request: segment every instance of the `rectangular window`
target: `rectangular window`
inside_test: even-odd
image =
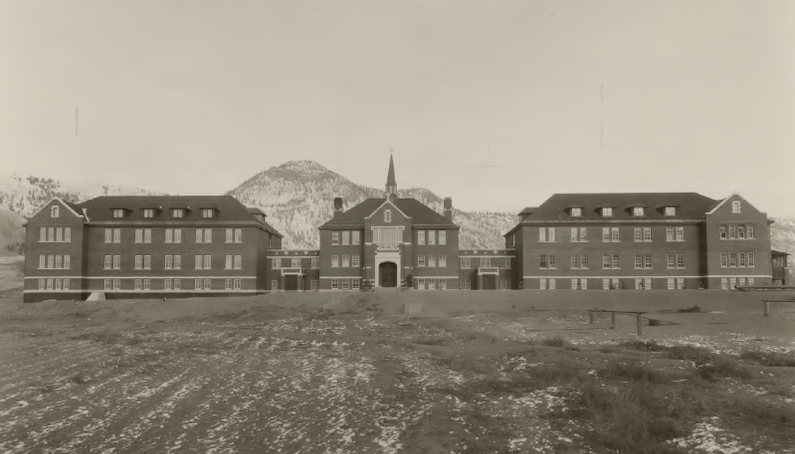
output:
[[[729,279],[730,287],[731,289],[735,289],[737,284],[737,278],[733,277],[730,277]]]
[[[720,265],[723,269],[724,268],[728,267],[728,254],[725,252],[721,252],[720,255]]]
[[[225,256],[225,269],[232,269],[233,260],[233,256],[228,254],[226,255]]]
[[[602,241],[605,242],[610,242],[611,240],[610,232],[610,228],[608,227],[603,227],[602,230]]]
[[[435,245],[436,243],[436,231],[430,230],[427,233],[427,244],[430,245]]]
[[[643,241],[647,242],[651,242],[652,240],[652,227],[643,227]]]
[[[331,288],[334,289],[334,290],[339,289],[339,280],[337,279],[331,279]]]
[[[755,278],[753,277],[749,277],[748,280],[748,285],[753,286],[755,285]]]
[[[581,269],[588,269],[589,267],[588,260],[588,256],[585,254],[581,254],[580,257],[580,265]]]
[[[195,269],[202,269],[203,263],[203,256],[201,255],[196,255],[195,258]]]
[[[582,215],[582,208],[580,207],[575,207],[571,208],[571,216],[574,217],[581,217]]]
[[[446,231],[444,230],[440,230],[438,233],[439,237],[438,238],[438,244],[441,245],[446,245]]]
[[[62,268],[63,264],[63,260],[62,255],[58,254],[56,255],[55,256],[55,263],[54,268],[58,269]]]
[[[172,269],[173,267],[173,262],[172,260],[173,256],[171,255],[165,255],[164,258],[164,269]]]
[[[667,289],[669,290],[673,290],[676,288],[675,285],[675,279],[673,278],[668,278],[667,281]]]
[[[580,281],[580,288],[583,290],[587,290],[588,286],[587,284],[588,280],[585,278],[581,278]]]
[[[580,266],[579,259],[579,255],[575,254],[573,255],[571,255],[571,269],[579,269],[579,264]]]
[[[586,242],[588,241],[587,232],[587,227],[580,227],[579,232],[580,230],[580,242]]]
[[[620,264],[619,255],[617,254],[613,254],[612,257],[612,268],[616,269],[620,269]]]
[[[114,209],[112,210],[113,218],[123,218],[124,216],[124,210],[122,209]]]
[[[225,231],[225,242],[228,243],[232,243],[234,239],[234,229],[232,228],[226,228]],[[231,287],[231,281],[229,284],[230,284]]]
[[[664,215],[667,216],[675,216],[676,214],[676,207],[665,207],[664,211]]]
[[[71,227],[65,227],[64,230],[64,242],[71,242]],[[751,236],[748,237],[751,238]]]
[[[633,231],[634,233],[634,241],[637,242],[642,242],[643,240],[643,228],[639,227],[634,227]]]
[[[642,269],[643,267],[643,254],[635,254],[635,269]]]
[[[346,291],[349,290],[350,284],[350,280],[346,278],[347,279],[342,279],[342,290]]]
[[[113,231],[113,237],[114,243],[120,243],[121,241],[121,229],[119,228],[114,228]]]
[[[685,267],[685,254],[683,253],[678,253],[677,255],[676,253],[677,268],[682,269],[686,268]]]
[[[317,280],[311,280],[310,283],[310,290],[317,290]]]
[[[107,243],[112,243],[112,238],[113,232],[112,234],[113,229],[111,228],[105,228],[104,231],[105,235],[104,236],[104,242]]]
[[[436,267],[436,256],[435,254],[431,254],[429,255],[428,256],[428,266],[431,267]]]
[[[143,229],[137,227],[134,231],[134,242],[137,243],[142,243],[143,241]]]
[[[420,245],[424,245],[425,243],[425,232],[424,230],[421,230],[417,231],[417,244]]]
[[[134,289],[137,290],[141,290],[141,279],[135,279],[134,282]]]
[[[182,209],[172,209],[171,211],[173,219],[174,218],[183,218],[184,216],[184,210]]]
[[[143,269],[148,270],[152,269],[151,268],[151,255],[147,255],[149,254],[143,256]]]
[[[737,228],[737,235],[738,239],[745,239],[745,229],[743,225],[739,225]]]
[[[746,267],[746,254],[743,252],[739,252],[738,255],[738,266],[742,268]]]
[[[727,229],[726,225],[721,225],[720,227],[720,231],[719,235],[720,239],[726,239],[727,237]]]
[[[351,258],[351,266],[354,267],[359,267],[360,265],[360,256],[358,255],[352,255]]]
[[[39,241],[42,242],[46,242],[47,240],[47,231],[46,227],[40,227],[40,234]],[[109,241],[104,241],[107,242]]]
[[[46,269],[46,255],[42,254],[40,254],[39,257],[39,269]]]
[[[620,241],[619,234],[619,228],[617,227],[612,227],[611,230],[611,236],[612,242],[618,242]]]
[[[420,254],[418,255],[417,266],[422,267],[426,267],[425,256],[424,254]]]
[[[492,262],[490,257],[481,257],[480,260],[480,267],[490,267],[492,266]]]
[[[241,288],[241,279],[237,278],[233,280],[234,290],[240,290]]]
[[[196,228],[195,231],[195,243],[203,243],[203,234],[204,230],[201,228]]]
[[[204,279],[204,289],[206,290],[210,290],[211,288],[211,279]]]
[[[350,265],[350,256],[348,255],[342,255],[342,267],[349,267]]]
[[[164,243],[173,243],[173,229],[169,228],[166,228],[164,233],[165,237],[164,239]]]
[[[740,277],[739,280],[739,284],[740,286],[744,286],[746,283],[746,278],[744,277]]]
[[[429,290],[433,290],[436,289],[436,279],[430,278],[431,279],[427,279],[427,287]]]
[[[48,227],[47,232],[48,232],[47,239],[50,243],[51,242],[55,241],[55,228],[53,227]]]
[[[232,279],[225,279],[224,282],[224,286],[225,290],[232,290]]]
[[[571,289],[573,290],[577,290],[579,286],[579,279],[575,278],[571,279]]]
[[[666,265],[667,269],[672,269],[676,267],[675,256],[675,254],[668,253],[670,254],[666,254]]]
[[[607,254],[606,254],[604,255],[603,256],[603,269],[609,269],[611,266],[611,256]]]
[[[675,230],[675,240],[681,242],[681,241],[685,241],[684,234],[684,227],[676,227]]]
[[[652,288],[652,279],[650,278],[644,278],[644,289],[647,290],[651,290]]]
[[[748,264],[747,266],[752,268],[755,267],[755,256],[754,252],[748,252]]]
[[[754,237],[754,226],[753,224],[750,224],[746,225],[746,235],[748,239],[753,239]],[[65,241],[69,241],[68,239]]]
[[[291,261],[291,268],[301,268],[301,259],[299,258],[292,258]]]
[[[645,211],[644,207],[633,207],[633,216],[643,216],[645,215]]]
[[[550,290],[555,290],[556,288],[556,279],[554,278],[549,278],[548,281],[548,286]]]
[[[204,255],[204,269],[211,269],[211,262],[212,256],[210,255]]]
[[[737,201],[733,201],[732,204],[732,213],[737,214],[737,213],[741,213],[741,202]]]
[[[735,239],[736,237],[736,225],[732,224],[730,225],[729,226],[729,239]]]
[[[359,245],[360,243],[360,232],[358,231],[353,231],[352,234],[352,245]]]
[[[242,269],[242,255],[241,255],[237,254],[239,255],[234,255],[234,261],[233,268],[236,269]]]
[[[611,284],[613,289],[618,289],[620,288],[619,279],[617,278],[612,278],[611,280]]]
[[[674,227],[666,227],[666,241],[670,242],[674,241],[675,237],[675,235],[674,231],[675,231]]]
[[[350,243],[350,232],[348,231],[342,231],[342,245],[349,245]]]
[[[461,257],[460,259],[461,265],[461,269],[471,269],[471,258],[469,257]]]
[[[602,216],[605,217],[612,217],[613,215],[613,208],[611,207],[603,207],[602,210]]]
[[[501,267],[504,269],[511,269],[511,258],[507,257],[501,260]],[[441,262],[441,257],[443,256],[440,256],[440,262]],[[440,263],[440,266],[442,266],[441,263]]]
[[[112,255],[106,255],[105,254],[104,259],[103,269],[108,270],[112,268]]]
[[[174,269],[181,269],[181,255],[174,255]]]
[[[112,280],[110,279],[104,279],[104,290],[112,290]]]
[[[728,279],[726,278],[721,278],[721,289],[724,290],[728,290]]]
[[[181,233],[182,229],[176,228],[174,230],[174,243],[181,243]]]
[[[441,267],[446,267],[446,255],[442,254],[441,253],[438,257],[438,266]]]
[[[318,269],[319,267],[319,257],[311,257],[311,268],[314,269]]]
[[[203,290],[203,280],[201,279],[195,279],[194,282],[194,289],[197,290]]]
[[[120,268],[121,270],[121,256],[119,255],[114,255],[113,258],[113,269],[119,270]]]
[[[63,281],[63,289],[65,290],[69,290],[70,286],[70,279],[68,278],[64,278]]]
[[[57,242],[62,242],[63,240],[63,228],[61,227],[56,227],[56,238],[55,238]]]
[[[339,255],[332,255],[331,258],[331,266],[334,267],[338,267],[339,265]]]
[[[235,236],[234,241],[236,243],[242,243],[243,241],[243,232],[242,228],[235,228],[234,231]]]
[[[547,279],[543,278],[542,277],[539,281],[539,289],[542,290],[546,290],[547,285]]]
[[[142,255],[135,255],[134,258],[134,269],[141,269],[142,267]]]
[[[273,258],[272,261],[272,267],[273,269],[277,269],[281,268],[281,259],[277,258]]]
[[[653,268],[652,261],[652,255],[648,253],[646,254],[644,254],[644,268],[647,269],[651,269]]]
[[[152,241],[152,232],[151,228],[145,228],[143,232],[143,242],[146,243],[151,243]]]
[[[351,279],[351,288],[354,290],[359,290],[360,288],[360,283],[359,279]]]
[[[339,232],[337,231],[332,231],[332,240],[331,244],[334,245],[339,245]]]
[[[418,290],[422,290],[425,289],[425,279],[423,278],[418,278],[417,281],[417,288]]]
[[[210,208],[204,208],[206,209],[201,209],[201,213],[203,218],[213,218],[214,216],[214,210]]]
[[[540,227],[539,230],[539,242],[546,242],[546,228],[544,227]]]
[[[609,278],[603,278],[602,280],[603,288],[604,290],[608,290],[611,289],[610,280]]]
[[[53,254],[49,254],[51,255],[48,255],[48,261],[47,268],[51,269],[55,267],[55,259]]]
[[[736,267],[737,265],[737,255],[735,252],[731,252],[730,254],[729,252],[729,266],[732,267]]]
[[[181,279],[177,278],[176,277],[173,281],[173,289],[176,290],[180,290],[181,288]]]
[[[119,290],[121,289],[121,285],[120,284],[121,280],[119,279],[113,279],[113,290]]]

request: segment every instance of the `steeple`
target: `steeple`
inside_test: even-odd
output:
[[[386,193],[388,197],[397,196],[397,186],[395,178],[394,164],[392,155],[390,154],[389,168],[388,173],[386,185]]]

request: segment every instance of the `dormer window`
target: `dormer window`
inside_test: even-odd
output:
[[[54,218],[58,218],[59,216],[59,207],[57,206],[52,206],[51,209],[51,217]]]
[[[581,217],[582,215],[582,208],[580,207],[572,207],[570,213],[572,217]]]
[[[210,208],[205,208],[201,209],[202,218],[213,218],[215,213],[214,214],[214,209]]]
[[[676,214],[676,207],[670,206],[664,208],[664,215],[667,216],[675,216]]]
[[[113,218],[123,218],[124,216],[124,209],[114,209],[112,210]]]
[[[601,208],[602,217],[612,217],[613,215],[613,208],[611,207],[605,207]]]
[[[151,208],[146,208],[142,210],[144,219],[145,218],[153,218],[154,216],[155,210]]]
[[[178,209],[172,209],[171,212],[172,218],[183,218],[185,213],[185,210],[181,208],[176,208]]]
[[[645,211],[644,207],[633,207],[632,214],[634,216],[644,216],[645,212]]]
[[[732,213],[739,214],[737,213],[741,213],[741,202],[739,201],[733,201],[732,204]]]

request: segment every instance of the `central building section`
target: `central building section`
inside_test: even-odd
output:
[[[398,197],[393,161],[391,156],[384,197],[367,199],[345,211],[342,198],[335,198],[333,218],[320,227],[321,290],[339,290],[367,288],[395,289],[402,287],[415,287],[422,282],[422,288],[458,288],[458,226],[452,222],[452,201],[445,198],[442,215],[415,199]]]

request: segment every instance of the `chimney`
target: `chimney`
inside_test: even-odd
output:
[[[453,217],[453,213],[452,200],[449,196],[444,199],[444,216],[447,220],[452,221]]]
[[[343,202],[341,197],[337,197],[335,198],[334,199],[334,217],[336,217],[343,212]]]

